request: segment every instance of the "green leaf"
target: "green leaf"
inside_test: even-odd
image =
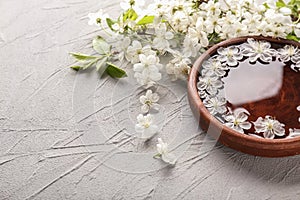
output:
[[[289,33],[291,34],[288,34],[286,38],[290,40],[293,40],[299,42],[300,41],[300,37],[299,39],[294,33]]]
[[[282,0],[278,0],[276,3],[276,7],[279,8],[286,7],[286,5],[284,1]]]
[[[139,17],[138,16],[134,9],[131,8],[127,10],[123,15],[123,22],[127,21],[128,19],[131,20],[135,20]]]
[[[111,45],[108,44],[102,37],[98,36],[98,37],[94,39],[92,43],[93,43],[93,47],[95,51],[102,55],[107,55],[109,54],[111,49]]]
[[[115,30],[111,27],[116,23],[116,22],[109,18],[106,18],[106,21],[109,28],[113,31]]]
[[[79,66],[71,66],[70,68],[76,71],[78,71],[82,68]]]
[[[300,6],[300,0],[291,0],[288,4],[288,5],[293,6]]]
[[[95,56],[85,55],[87,54],[73,53],[71,51],[70,55],[74,57],[76,59],[80,61],[82,61],[91,60],[97,58]]]
[[[142,19],[137,22],[137,25],[144,25],[148,24],[153,23],[154,19],[154,16],[147,16],[147,15],[142,18]]]
[[[107,67],[105,71],[106,71],[108,75],[109,75],[113,78],[121,78],[127,76],[126,72],[115,65],[111,63],[107,62],[106,65],[107,63]]]

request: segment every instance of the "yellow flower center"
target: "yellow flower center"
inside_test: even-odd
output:
[[[289,56],[295,55],[294,54],[294,49],[291,47],[289,47],[288,52]]]
[[[273,129],[273,125],[270,123],[268,123],[267,128],[268,130],[272,130]]]
[[[149,106],[152,104],[152,101],[148,100],[147,101],[146,99],[145,104]]]
[[[236,126],[239,125],[239,122],[236,118],[234,121],[234,125]]]

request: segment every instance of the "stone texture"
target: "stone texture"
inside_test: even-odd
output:
[[[74,62],[67,54],[72,51],[91,52],[90,39],[97,35],[96,28],[87,25],[86,14],[103,7],[111,16],[116,16],[119,11],[118,1],[74,0],[33,0],[27,1],[15,0],[5,1],[1,0],[0,5],[0,70],[0,199],[14,200],[29,199],[165,199],[254,199],[300,199],[300,163],[299,156],[272,159],[251,156],[234,151],[215,143],[199,130],[189,108],[187,101],[185,84],[181,82],[172,82],[164,81],[157,90],[161,94],[162,116],[158,116],[162,129],[159,135],[169,142],[178,158],[176,166],[170,167],[153,158],[157,136],[146,144],[134,136],[134,126],[139,105],[137,99],[142,90],[132,79],[129,66],[124,66],[129,73],[129,77],[119,81],[106,78],[100,80],[97,74],[92,70],[82,73],[76,73],[67,68]]]

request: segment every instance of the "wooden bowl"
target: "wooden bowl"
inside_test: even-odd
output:
[[[188,94],[190,106],[195,116],[199,121],[200,127],[207,132],[224,145],[236,150],[249,154],[267,157],[277,157],[290,156],[300,154],[300,137],[276,139],[269,139],[254,137],[246,134],[242,134],[226,126],[209,113],[198,94],[197,84],[200,70],[203,62],[216,53],[219,48],[233,45],[237,45],[246,42],[249,37],[258,40],[268,41],[272,44],[284,45],[289,44],[300,48],[300,43],[293,41],[282,39],[277,39],[268,37],[256,36],[248,37],[243,37],[231,39],[222,42],[215,45],[209,49],[198,58],[194,64],[189,75],[188,86]],[[283,109],[277,112],[285,112],[285,110]],[[289,90],[288,86],[282,89]],[[289,91],[293,93],[298,91]],[[299,73],[299,80],[300,78],[300,71]],[[300,118],[300,111],[298,116]],[[300,105],[299,101],[297,105]],[[258,109],[264,109],[258,107]],[[275,106],[273,109],[277,109]]]

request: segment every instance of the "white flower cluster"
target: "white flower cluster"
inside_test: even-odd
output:
[[[193,59],[199,55],[200,51],[210,45],[225,39],[241,36],[252,35],[259,35],[285,38],[292,35],[295,38],[300,38],[300,24],[294,21],[291,8],[288,4],[280,4],[280,8],[274,0],[269,0],[263,5],[254,0],[225,0],[223,3],[215,0],[204,1],[184,0],[157,0],[151,1],[146,4],[144,0],[126,0],[121,3],[121,7],[124,11],[117,20],[112,20],[101,9],[99,12],[89,14],[90,19],[89,24],[99,26],[108,27],[109,37],[113,42],[113,48],[120,60],[124,58],[129,62],[133,64],[134,76],[140,84],[147,87],[152,86],[162,78],[162,70],[163,66],[160,62],[160,55],[170,54],[173,58],[165,65],[167,74],[170,74],[173,80],[180,79],[186,79],[188,73]],[[220,55],[223,55],[222,61],[227,62],[229,66],[236,65],[241,56],[236,53],[237,49],[233,47],[230,49],[220,49]],[[259,55],[259,49],[253,49],[250,42],[247,51],[248,55],[252,54],[253,59],[259,58],[264,61],[265,58],[268,62],[272,52],[267,55]],[[269,48],[262,44],[261,48]],[[299,68],[299,62],[294,66]],[[232,53],[233,57],[228,56]]]
[[[291,62],[290,68],[299,73],[300,51],[296,46],[291,45],[287,45],[282,48],[274,49],[271,47],[271,43],[259,40],[254,40],[253,38],[249,38],[246,43],[239,45],[233,45],[225,48],[221,47],[217,50],[216,54],[203,62],[197,86],[199,95],[202,100],[204,105],[211,114],[218,117],[218,119],[224,120],[225,125],[241,133],[252,128],[252,124],[246,120],[250,114],[245,108],[238,108],[232,111],[227,105],[227,100],[223,97],[224,91],[223,92],[224,85],[222,78],[226,76],[226,74],[230,72],[230,68],[237,67],[239,66],[239,60],[248,59],[250,63],[254,63],[258,61],[265,63],[270,63],[275,58],[282,62]],[[260,117],[253,123],[256,134],[263,134],[264,138],[272,139],[276,136],[280,137],[285,136],[285,132],[284,125],[270,116],[265,116],[265,118]],[[286,137],[294,137],[298,136],[298,129],[290,129],[290,134]],[[259,135],[249,133],[249,135],[260,137]],[[296,109],[300,111],[300,105]]]

